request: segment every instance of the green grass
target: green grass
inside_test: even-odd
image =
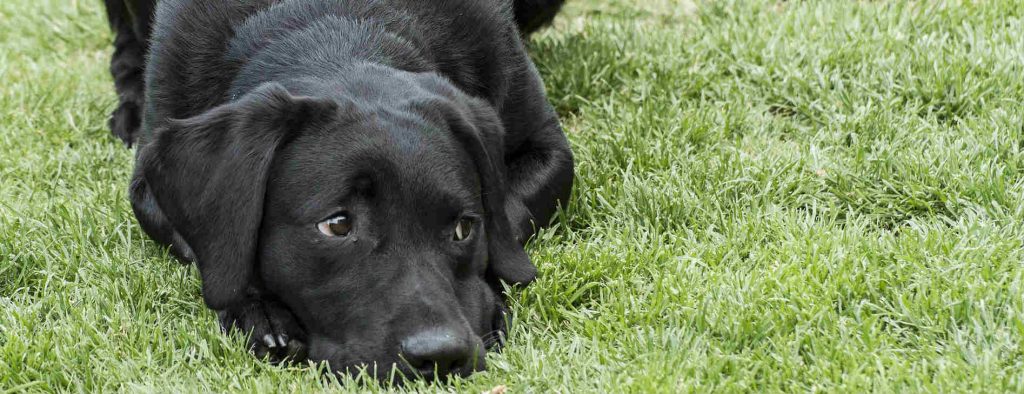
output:
[[[506,352],[489,356],[490,370],[442,387],[412,386],[417,391],[480,392],[501,384],[516,392],[868,391],[899,392],[1024,392],[1024,4],[1017,2],[714,1],[694,5],[680,0],[574,0],[553,28],[533,38],[531,49],[577,153],[577,182],[572,204],[557,227],[543,232],[528,250],[541,270],[541,280],[512,296],[517,322]],[[378,389],[349,380],[325,381],[314,368],[279,368],[259,362],[244,352],[241,339],[222,336],[212,314],[202,306],[195,269],[180,267],[139,231],[125,196],[133,156],[110,137],[104,122],[116,99],[106,70],[111,41],[98,0],[3,0],[0,11],[0,391],[294,391]]]

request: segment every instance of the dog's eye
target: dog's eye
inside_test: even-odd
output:
[[[454,233],[453,238],[456,241],[462,241],[468,239],[472,233],[474,223],[472,219],[466,218],[461,218],[456,224]]]
[[[348,235],[352,228],[352,224],[351,220],[347,214],[339,214],[317,224],[318,229],[324,234],[330,236],[343,237]]]

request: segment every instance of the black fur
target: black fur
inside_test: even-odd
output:
[[[516,22],[523,33],[528,35],[546,25],[550,24],[564,3],[564,0],[518,0],[513,3]]]
[[[505,325],[500,282],[527,285],[537,272],[522,247],[538,225],[546,225],[572,190],[573,162],[569,146],[520,37],[549,22],[563,1],[517,0],[267,0],[245,1],[163,0],[154,8],[151,1],[106,1],[116,39],[112,71],[122,102],[111,119],[112,132],[126,142],[139,144],[130,196],[142,229],[180,258],[198,263],[206,304],[219,313],[223,327],[250,334],[250,344],[258,354],[329,361],[336,372],[371,364],[382,379],[394,365],[407,375],[466,374],[484,367],[483,350],[500,344]],[[316,224],[343,212],[353,224],[348,236],[326,236]],[[473,224],[466,240],[453,240],[453,229],[463,219]],[[138,82],[146,52],[145,89]]]
[[[135,138],[135,133],[139,128],[144,95],[143,86],[144,61],[151,28],[150,24],[154,3],[147,1],[105,0],[108,20],[115,34],[114,46],[115,50],[111,63],[110,69],[119,98],[119,105],[111,115],[109,126],[114,136],[130,146]]]

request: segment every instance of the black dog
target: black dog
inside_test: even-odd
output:
[[[552,19],[563,0],[262,0],[240,1],[184,0],[143,1],[107,0],[108,16],[117,35],[111,69],[121,101],[111,118],[112,133],[139,148],[130,194],[134,211],[144,231],[180,258],[198,263],[206,305],[218,312],[223,327],[250,333],[251,346],[261,355],[327,360],[336,372],[368,365],[382,380],[394,366],[407,376],[465,375],[484,368],[484,351],[502,343],[505,320],[501,281],[525,286],[537,272],[522,247],[538,225],[546,225],[571,192],[574,165],[569,146],[520,38]]]

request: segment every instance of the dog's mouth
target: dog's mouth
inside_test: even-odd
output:
[[[485,348],[489,352],[500,352],[506,343],[507,337],[509,320],[510,316],[504,304],[500,301],[496,303],[496,311],[491,323],[492,330],[484,334],[481,338]]]

